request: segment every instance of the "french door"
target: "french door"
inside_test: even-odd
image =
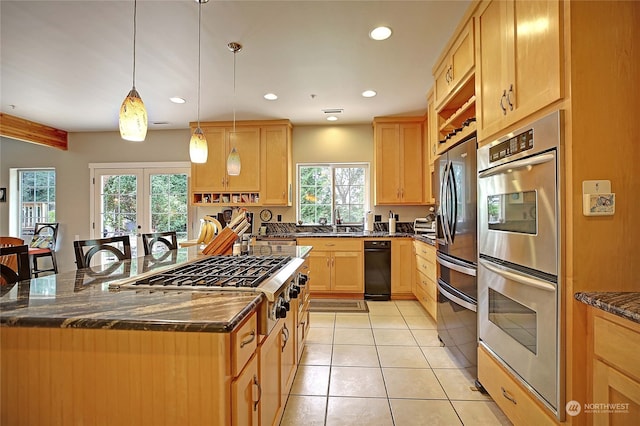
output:
[[[93,179],[92,204],[92,238],[102,238],[125,235],[129,235],[132,248],[132,256],[136,257],[143,254],[141,234],[151,232],[176,231],[179,241],[187,240],[188,236],[189,213],[188,202],[188,183],[190,168],[187,163],[129,164],[90,164]]]

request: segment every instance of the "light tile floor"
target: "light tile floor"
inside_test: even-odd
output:
[[[441,346],[437,336],[436,324],[417,301],[367,301],[370,313],[311,313],[311,328],[303,356],[285,408],[281,426],[315,425],[338,426],[365,425],[369,426],[458,425],[511,425],[508,420],[490,397],[475,390],[473,374],[466,368],[461,368],[449,351]]]

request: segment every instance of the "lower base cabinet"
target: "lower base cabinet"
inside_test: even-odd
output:
[[[479,346],[478,351],[478,378],[480,382],[500,408],[514,425],[534,425],[538,426],[547,425],[556,425],[555,421],[534,399],[523,386],[519,383],[483,348]]]
[[[638,358],[640,351],[640,324],[631,321],[594,308],[589,308],[589,319],[588,323],[593,335],[593,352],[590,356],[593,372],[591,401],[612,408],[608,409],[594,409],[592,416],[594,425],[637,425],[640,418],[640,365]]]
[[[233,424],[240,426],[250,426],[259,425],[259,413],[258,406],[260,402],[260,398],[259,394],[260,384],[258,377],[258,357],[254,355],[239,377],[232,382],[232,402]]]
[[[432,317],[435,321],[437,318],[437,302],[438,298],[436,264],[436,248],[424,242],[415,240],[413,243],[414,245],[416,265],[415,266],[415,285],[413,289],[414,295],[425,309]]]
[[[308,261],[312,276],[310,283],[310,290],[313,296],[328,297],[334,294],[338,296],[364,296],[364,269],[363,238],[336,238],[306,238],[297,240],[297,245],[313,246],[313,250],[309,254]]]

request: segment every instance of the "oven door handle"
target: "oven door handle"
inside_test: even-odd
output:
[[[483,178],[492,176],[503,173],[508,170],[512,170],[519,169],[548,162],[555,159],[555,153],[548,153],[546,154],[539,155],[529,158],[527,158],[500,165],[488,170],[483,171],[478,174],[478,178]]]
[[[546,291],[553,292],[557,290],[555,285],[545,282],[512,270],[507,270],[497,266],[487,260],[479,259],[479,263],[491,271],[503,277],[503,278]]]
[[[438,289],[441,294],[448,299],[453,302],[461,306],[474,312],[477,312],[477,307],[474,305],[456,296],[444,289],[442,285],[438,283]]]
[[[444,259],[439,256],[438,255],[436,259],[439,264],[448,268],[464,274],[472,276],[476,276],[476,270],[472,268],[467,267],[448,261]]]

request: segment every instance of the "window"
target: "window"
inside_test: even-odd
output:
[[[306,164],[298,166],[298,220],[306,224],[315,224],[322,223],[324,218],[327,223],[335,223],[338,214],[343,224],[363,224],[365,210],[368,206],[369,182],[368,164]]]
[[[55,184],[56,174],[54,169],[38,169],[26,170],[18,170],[18,190],[20,195],[19,204],[20,219],[19,222],[19,231],[20,237],[26,241],[30,241],[33,235],[35,223],[44,222],[55,222]]]

